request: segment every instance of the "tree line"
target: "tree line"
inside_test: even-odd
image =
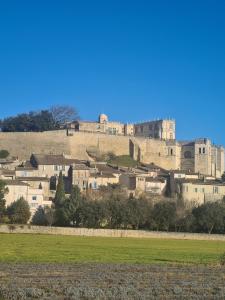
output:
[[[28,113],[24,113],[14,116],[6,118],[0,121],[1,131],[6,132],[39,132],[52,130],[56,130],[60,128],[68,122],[75,120],[79,118],[77,111],[74,107],[68,106],[54,106],[48,109],[37,111],[32,111]]]
[[[94,200],[86,195],[82,194],[77,186],[73,186],[70,196],[67,198],[65,194],[63,177],[60,173],[53,208],[49,209],[39,208],[32,220],[33,224],[42,225],[48,225],[76,227],[99,228],[124,229],[141,229],[163,231],[190,232],[215,233],[225,233],[225,201],[209,202],[198,206],[191,209],[187,209],[182,201],[178,201],[168,198],[155,203],[149,199],[143,196],[138,198],[132,197],[127,197],[120,186],[112,185],[104,189],[104,196],[98,200]]]
[[[105,188],[104,195],[100,200],[94,200],[86,195],[82,194],[77,186],[73,187],[70,195],[66,198],[63,177],[60,173],[55,197],[52,207],[39,207],[30,222],[35,225],[96,228],[125,229],[140,229],[162,231],[189,232],[210,233],[225,233],[225,200],[214,202],[208,202],[191,209],[186,209],[181,201],[177,201],[167,198],[156,203],[144,197],[137,198],[133,197],[127,197],[119,186],[113,185]],[[0,223],[21,224],[27,223],[30,218],[30,211],[28,203],[22,198],[12,203],[9,207],[5,208],[5,203],[4,196],[7,191],[3,182],[0,182]]]

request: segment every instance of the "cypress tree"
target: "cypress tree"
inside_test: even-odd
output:
[[[64,182],[62,172],[60,172],[59,176],[58,181],[55,197],[54,202],[56,210],[57,209],[62,208],[65,202],[65,195]]]

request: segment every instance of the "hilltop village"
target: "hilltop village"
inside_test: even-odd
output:
[[[0,179],[4,181],[8,190],[5,196],[7,206],[22,196],[29,204],[33,216],[38,207],[51,206],[56,192],[57,182],[61,172],[63,176],[66,193],[69,194],[73,186],[78,186],[82,193],[87,193],[95,199],[105,186],[121,186],[128,196],[139,197],[143,195],[159,199],[163,197],[180,198],[191,206],[200,205],[208,201],[222,200],[225,195],[225,184],[223,180],[224,166],[224,147],[213,145],[209,139],[202,138],[191,141],[176,141],[176,125],[174,120],[158,120],[135,124],[124,124],[117,122],[111,122],[105,114],[101,114],[97,122],[81,121],[76,121],[68,123],[61,129],[57,131],[37,133],[0,133],[0,145],[2,149],[6,149],[10,154],[8,157],[0,160]]]

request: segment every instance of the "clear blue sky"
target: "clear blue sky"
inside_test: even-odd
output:
[[[208,137],[217,143],[225,145],[225,1],[189,0],[183,1],[163,0],[151,1],[133,0],[76,1],[58,0],[0,1],[0,118],[17,113],[49,107],[54,104],[70,104],[76,106],[82,119],[96,119],[99,112],[107,113],[111,119],[128,122],[168,117],[175,118],[177,122],[177,135],[179,139],[189,139],[197,137]]]

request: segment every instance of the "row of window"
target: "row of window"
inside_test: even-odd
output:
[[[205,188],[194,188],[194,192],[197,193],[205,193]],[[218,194],[219,192],[219,187],[215,187],[217,186],[213,187],[213,192],[214,194]],[[186,193],[187,192],[189,191],[188,186],[185,187],[185,188]]]

